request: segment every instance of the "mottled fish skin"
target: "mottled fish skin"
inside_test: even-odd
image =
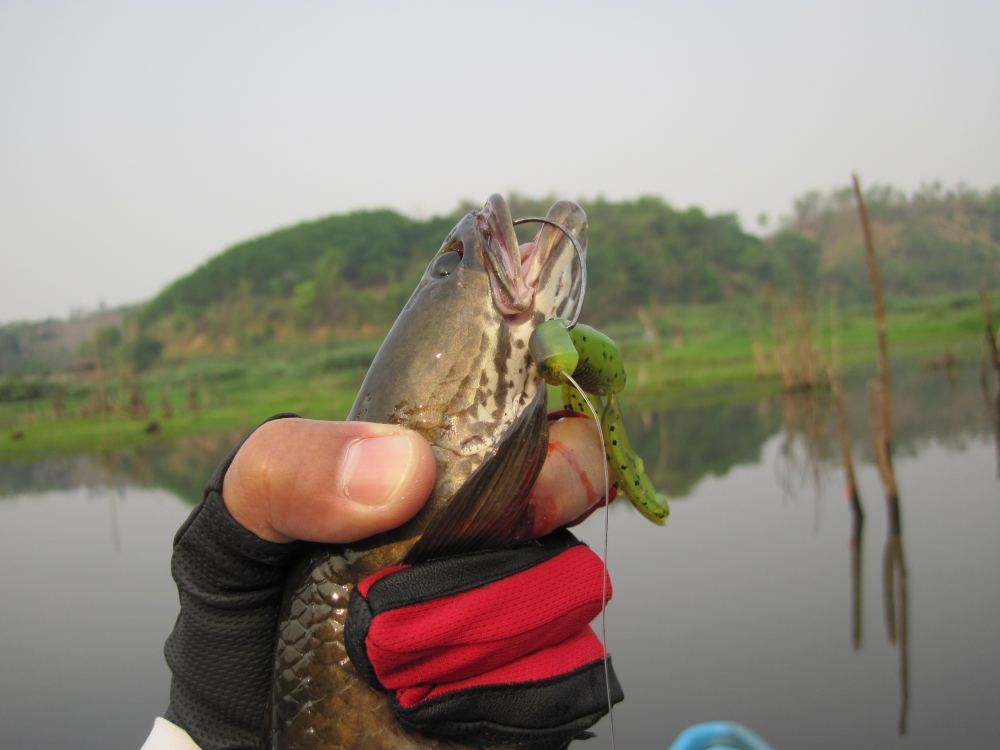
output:
[[[533,522],[525,503],[528,488],[539,470],[546,445],[544,412],[545,386],[529,354],[528,341],[535,326],[546,318],[571,316],[583,293],[579,261],[572,245],[558,229],[545,225],[535,238],[536,251],[522,270],[508,205],[496,194],[478,211],[464,217],[446,239],[384,341],[362,385],[348,419],[401,424],[420,432],[431,444],[437,463],[436,485],[425,507],[403,527],[353,545],[321,548],[307,557],[289,578],[276,651],[271,731],[264,744],[280,750],[455,748],[468,746],[436,741],[404,729],[395,720],[384,695],[370,688],[357,675],[344,650],[343,630],[349,593],[361,578],[400,561],[483,544],[510,544],[525,538]],[[493,507],[469,509],[459,498],[470,476],[480,477],[502,465],[503,490],[491,495]],[[567,227],[586,248],[586,215],[578,205],[563,200],[552,206],[547,217]],[[500,520],[484,525],[480,517],[496,509]],[[455,256],[441,258],[462,248],[461,262],[455,266]],[[520,440],[524,430],[531,430],[532,441]],[[523,447],[519,452],[507,450],[514,442]],[[523,274],[529,282],[526,296]]]

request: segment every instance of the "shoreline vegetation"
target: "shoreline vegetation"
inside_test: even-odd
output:
[[[160,362],[138,375],[124,367],[4,380],[7,398],[0,402],[0,462],[30,460],[50,455],[110,451],[214,432],[246,431],[276,412],[292,411],[311,418],[340,419],[346,416],[365,371],[380,342],[381,336],[350,342],[298,342],[234,353]],[[658,308],[655,312],[604,326],[623,350],[630,382],[622,398],[627,409],[745,400],[777,393],[827,389],[832,337],[836,334],[838,367],[845,371],[871,368],[876,361],[876,328],[869,305],[854,305],[838,311],[833,304],[800,301],[800,306],[787,302],[692,304]],[[979,363],[983,348],[981,302],[978,293],[889,302],[887,316],[894,357],[905,367],[947,369]]]
[[[583,320],[609,334],[620,346],[630,379],[622,401],[626,409],[744,400],[767,395],[837,389],[830,372],[874,366],[887,325],[893,356],[905,368],[933,367],[951,373],[959,363],[984,363],[983,310],[989,324],[988,283],[1000,277],[1000,186],[984,192],[932,183],[909,196],[884,185],[865,191],[864,232],[859,231],[854,189],[845,186],[826,195],[810,192],[794,202],[794,213],[771,229],[768,216],[757,217],[761,237],[746,231],[734,215],[707,215],[700,208],[676,209],[655,196],[615,202],[599,198],[583,201],[589,216],[588,290]],[[450,215],[417,220],[383,209],[326,217],[283,228],[226,249],[143,304],[75,320],[0,325],[0,462],[79,452],[102,452],[212,432],[246,430],[275,413],[289,411],[316,418],[343,419],[381,340],[423,273],[430,256],[461,213],[475,206],[465,204]],[[886,311],[874,317],[866,246],[876,246]],[[542,215],[552,200],[509,195],[514,216]]]

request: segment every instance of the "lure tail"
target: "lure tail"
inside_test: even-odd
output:
[[[613,391],[607,397],[601,419],[601,425],[605,441],[608,460],[611,464],[620,490],[625,494],[640,513],[649,520],[663,526],[669,513],[669,507],[665,497],[657,492],[645,471],[642,459],[631,447],[627,436],[617,395]]]
[[[625,387],[626,374],[619,350],[612,340],[604,334],[588,326],[580,324],[570,329],[565,321],[549,320],[537,327],[530,340],[532,354],[544,379],[549,383],[562,385],[562,397],[565,408],[584,414],[589,413],[585,393],[600,406],[599,420],[604,438],[606,455],[618,486],[642,515],[658,525],[663,525],[670,511],[665,497],[657,492],[645,471],[642,460],[630,446],[617,395]]]

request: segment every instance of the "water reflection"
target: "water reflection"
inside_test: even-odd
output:
[[[887,642],[897,655],[899,708],[896,729],[900,735],[907,733],[910,707],[910,642],[909,579],[902,526],[902,509],[893,466],[893,452],[911,458],[931,441],[960,448],[984,432],[984,422],[970,380],[972,372],[952,367],[931,374],[911,367],[901,367],[894,394],[872,387],[860,373],[848,378],[846,386],[837,381],[830,392],[798,392],[775,397],[753,404],[718,404],[711,407],[672,405],[662,412],[649,412],[633,416],[628,426],[648,462],[654,481],[674,496],[686,496],[705,476],[723,476],[738,465],[759,463],[766,438],[779,434],[774,466],[775,478],[785,498],[807,497],[810,489],[818,496],[827,474],[837,463],[842,468],[850,522],[849,551],[850,640],[853,651],[862,651],[864,618],[864,538],[865,516],[854,466],[855,452],[879,467],[884,490],[887,522],[881,569],[882,606]],[[872,421],[885,407],[895,414],[896,429],[881,435],[882,426]],[[1000,437],[1000,423],[990,418],[993,429]],[[991,398],[988,405],[991,417],[998,413]],[[883,400],[898,395],[895,403],[884,404]],[[868,401],[874,390],[874,404]]]
[[[900,695],[901,695],[898,725],[898,733],[906,734],[909,705],[910,688],[909,679],[909,620],[908,575],[904,558],[903,541],[900,529],[890,524],[883,559],[883,590],[886,626],[889,642],[898,649]]]
[[[29,462],[0,462],[0,496],[86,487],[96,488],[107,487],[120,488],[125,486],[158,487],[168,490],[191,505],[200,500],[204,485],[211,473],[240,437],[240,432],[227,432],[138,447],[131,450],[48,458]]]
[[[655,485],[673,498],[682,498],[689,494],[693,486],[707,475],[723,475],[736,465],[757,463],[760,459],[763,442],[778,428],[779,417],[766,401],[763,406],[753,402],[719,403],[708,405],[671,404],[663,410],[626,414],[626,423],[630,439],[644,457],[645,467]]]
[[[830,402],[825,394],[807,391],[782,394],[781,399],[782,427],[782,438],[779,463],[776,467],[776,479],[788,497],[798,496],[805,487],[819,487],[821,474],[830,458],[829,421]]]
[[[869,461],[875,459],[870,436],[866,373],[849,373],[842,386],[842,413],[838,416],[832,395],[826,391],[800,392],[778,395],[756,401],[727,401],[724,393],[711,394],[707,402],[686,397],[676,402],[668,401],[662,409],[626,413],[626,422],[632,442],[641,452],[653,483],[674,499],[683,499],[705,476],[722,476],[735,467],[760,462],[764,442],[778,432],[782,436],[781,460],[777,470],[781,484],[792,497],[817,484],[821,472],[827,470],[836,453],[835,440],[848,445],[852,454]],[[954,385],[944,372],[929,373],[907,362],[896,369],[893,398],[894,429],[892,449],[895,456],[912,456],[932,440],[959,450],[985,431],[986,424],[993,425],[993,418],[984,424],[981,403],[973,386],[976,374],[970,367],[953,371]],[[842,439],[837,433],[837,420],[845,425]]]
[[[64,489],[10,496],[0,501],[0,597],[4,602],[0,633],[0,720],[4,748],[139,748],[154,716],[165,708],[170,678],[162,656],[163,642],[177,614],[177,596],[168,565],[172,535],[191,509],[167,491],[130,486]]]
[[[672,498],[683,499],[705,476],[723,476],[737,466],[759,463],[765,442],[776,433],[782,435],[780,481],[792,496],[815,484],[834,454],[830,432],[834,413],[830,393],[805,392],[750,401],[727,401],[725,393],[714,393],[708,402],[685,397],[660,409],[626,413],[626,421],[633,444],[640,450],[654,483]],[[32,491],[128,484],[167,488],[190,503],[196,501],[209,474],[241,436],[236,431],[148,445],[133,450],[9,463],[0,460],[0,496]],[[931,439],[959,449],[983,431],[982,403],[970,386],[976,376],[971,370],[958,372],[958,387],[950,387],[947,379],[910,368],[895,378],[895,454],[912,455]],[[845,419],[850,423],[848,440],[858,455],[871,460],[864,378],[857,374],[844,380]]]

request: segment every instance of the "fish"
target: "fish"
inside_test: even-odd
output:
[[[429,441],[436,461],[436,483],[424,508],[401,527],[349,545],[323,546],[307,554],[288,577],[275,654],[269,729],[264,744],[278,750],[337,750],[351,748],[407,750],[466,747],[411,732],[394,720],[387,697],[371,688],[358,676],[345,651],[343,632],[350,592],[359,580],[388,566],[471,550],[509,546],[530,539],[534,518],[528,496],[547,452],[547,388],[529,351],[530,334],[547,319],[578,316],[585,291],[587,220],[585,211],[571,200],[554,202],[533,241],[519,244],[508,203],[496,193],[478,210],[465,215],[444,240],[381,345],[361,385],[347,419],[404,425]]]

